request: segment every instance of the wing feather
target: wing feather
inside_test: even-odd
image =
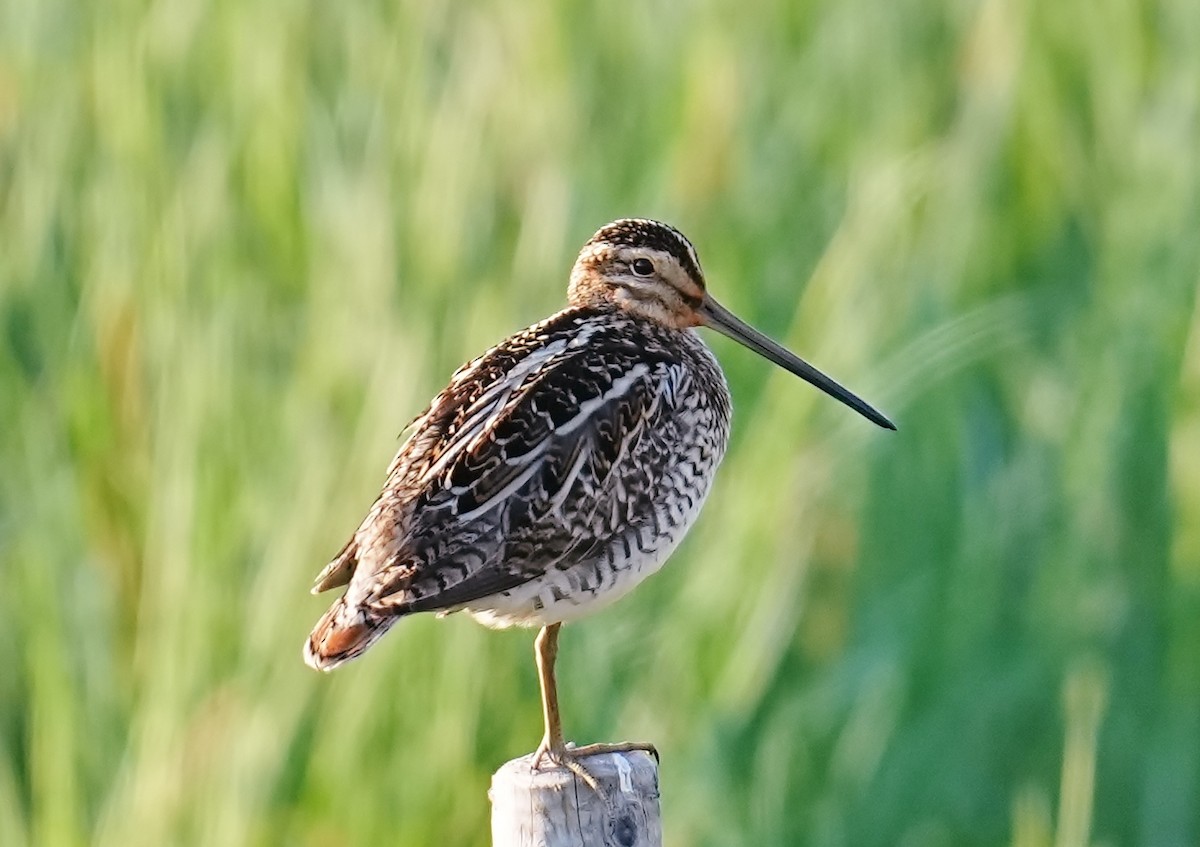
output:
[[[376,543],[372,533],[403,532],[403,540],[389,545],[395,552],[368,573],[357,573],[354,578],[364,603],[394,613],[447,609],[514,588],[608,540],[615,522],[647,510],[627,479],[644,471],[631,465],[629,447],[677,393],[685,370],[666,350],[658,356],[615,332],[609,337],[592,337],[588,344],[552,343],[494,376],[495,382],[481,386],[477,379],[491,366],[486,357],[460,373],[465,381],[477,380],[453,403],[454,382],[432,405],[413,439],[438,431],[441,441],[393,464],[393,476],[419,481],[403,520],[360,528],[360,547]]]

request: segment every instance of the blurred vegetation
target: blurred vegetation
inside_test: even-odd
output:
[[[658,742],[670,845],[1196,845],[1200,839],[1200,38],[1194,0],[773,1],[610,4],[237,0],[0,0],[0,706],[0,845],[447,845],[487,843],[488,774],[541,737],[530,632],[489,633],[465,618],[407,620],[363,660],[325,678],[302,666],[299,645],[328,599],[308,596],[309,580],[348,536],[376,492],[399,431],[462,360],[561,306],[574,251],[611,217],[649,214],[678,224],[698,245],[712,288],[725,303],[893,414],[901,431],[889,435],[725,340],[712,340],[736,395],[735,441],[700,524],[664,572],[616,607],[565,632],[560,675],[568,735],[580,741],[644,738]]]

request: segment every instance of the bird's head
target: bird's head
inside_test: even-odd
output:
[[[568,294],[569,303],[578,306],[613,306],[632,315],[678,331],[705,325],[731,338],[853,408],[879,426],[895,430],[895,426],[876,409],[803,360],[736,317],[712,298],[708,291],[696,252],[689,240],[672,226],[649,219],[619,219],[601,228],[585,243],[572,269]]]
[[[622,219],[604,226],[585,243],[572,270],[568,295],[570,302],[576,305],[610,303],[627,312],[673,328],[693,327],[702,324],[698,312],[706,296],[705,280],[694,248],[685,236],[671,226],[653,220]]]

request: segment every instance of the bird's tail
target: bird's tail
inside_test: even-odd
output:
[[[317,670],[330,671],[343,663],[359,656],[386,633],[397,617],[373,613],[351,604],[343,596],[336,601],[316,624],[304,647],[304,659],[307,664]]]

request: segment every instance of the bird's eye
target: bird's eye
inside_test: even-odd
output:
[[[643,258],[639,258],[633,261],[631,267],[635,275],[646,277],[652,275],[654,271],[654,265],[649,259]]]

